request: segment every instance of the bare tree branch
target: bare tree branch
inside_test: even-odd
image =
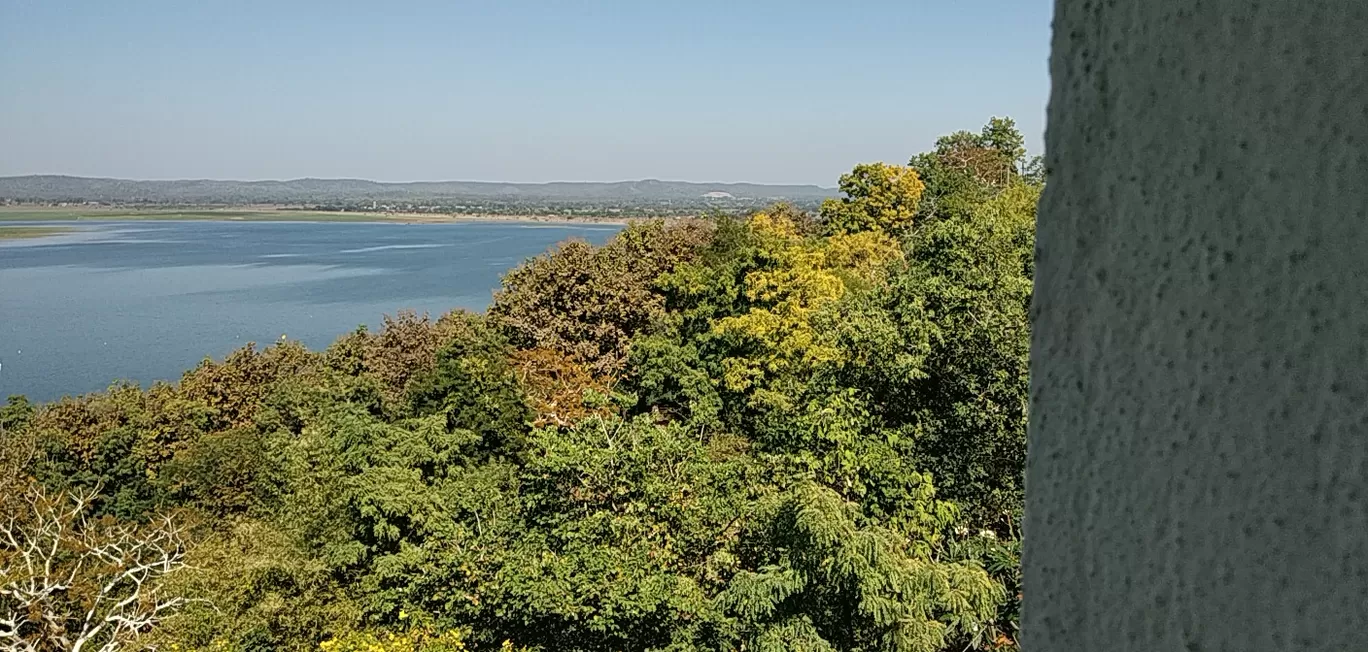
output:
[[[115,652],[133,647],[135,641],[177,611],[187,601],[166,591],[163,578],[185,567],[185,532],[167,516],[147,526],[137,526],[106,519],[92,519],[90,514],[96,491],[66,493],[50,496],[34,483],[29,483],[22,500],[9,502],[6,510],[16,512],[0,517],[0,652],[36,652],[44,650]]]

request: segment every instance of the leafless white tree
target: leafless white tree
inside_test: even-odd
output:
[[[183,598],[168,593],[163,579],[184,567],[186,546],[183,530],[166,517],[144,527],[89,516],[95,492],[48,494],[34,483],[19,497],[10,496],[0,513],[0,652],[111,652],[133,649],[138,639],[186,603]]]

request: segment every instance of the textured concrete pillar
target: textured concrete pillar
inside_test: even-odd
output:
[[[1050,174],[1039,220],[1026,517],[1024,643],[1026,652],[1293,651],[1368,650],[1368,152],[1368,0],[1057,0],[1046,152]]]

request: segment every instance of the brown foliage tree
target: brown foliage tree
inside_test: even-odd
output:
[[[316,363],[317,357],[297,342],[283,341],[259,352],[252,343],[232,353],[221,362],[206,359],[196,368],[186,373],[179,384],[179,392],[184,398],[203,404],[213,411],[212,429],[217,430],[249,424],[262,400],[273,384],[282,379],[297,375]]]
[[[570,240],[544,255],[533,258],[506,275],[489,313],[518,349],[547,348],[561,352],[599,376],[615,376],[625,363],[630,340],[663,313],[663,298],[656,290],[654,280],[680,263],[694,258],[711,235],[711,225],[692,220],[668,225],[660,221],[634,223],[607,244],[597,248],[584,241]]]
[[[352,374],[368,373],[379,381],[382,395],[389,410],[397,410],[404,404],[412,381],[433,369],[438,351],[464,334],[468,334],[479,316],[460,310],[449,312],[433,321],[427,313],[420,315],[410,310],[403,310],[393,317],[385,315],[383,329],[375,333],[360,329],[340,339],[328,349],[328,364]]]
[[[514,352],[512,359],[519,381],[535,414],[534,427],[571,425],[595,414],[606,417],[616,412],[610,404],[594,404],[593,395],[605,397],[611,389],[604,383],[596,380],[586,368],[559,351],[546,347]]]

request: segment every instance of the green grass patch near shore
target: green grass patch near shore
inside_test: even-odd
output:
[[[75,229],[64,227],[36,226],[0,226],[0,240],[27,239],[60,235],[73,232]]]

